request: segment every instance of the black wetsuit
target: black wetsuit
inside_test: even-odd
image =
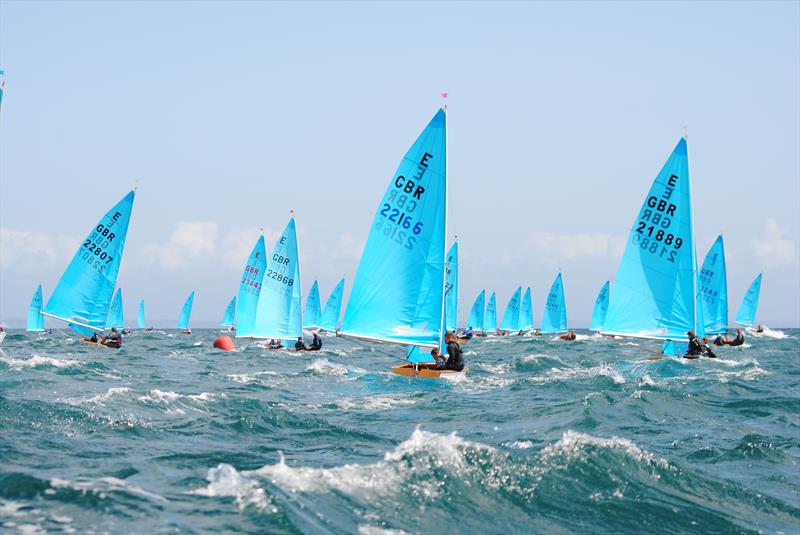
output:
[[[716,356],[713,352],[699,337],[695,336],[690,340],[686,357],[691,358],[696,358],[702,356],[706,356],[710,358],[716,358]]]
[[[725,342],[723,337],[721,336],[723,335],[719,335],[714,339],[713,343],[714,345],[719,346],[725,345]]]
[[[309,351],[313,351],[320,350],[322,347],[322,341],[320,337],[316,334],[314,334],[312,342],[309,348],[308,349]]]
[[[741,333],[738,333],[735,339],[727,344],[727,345],[732,346],[740,346],[744,344],[745,339],[744,334],[740,332]]]
[[[304,351],[308,349],[302,340],[298,340],[295,345],[295,350],[300,351]]]
[[[464,369],[463,353],[458,343],[452,341],[447,344],[447,352],[449,356],[442,369],[461,371]]]

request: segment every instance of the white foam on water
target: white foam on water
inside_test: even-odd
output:
[[[95,493],[102,498],[106,498],[108,492],[121,491],[131,494],[153,501],[164,503],[168,503],[167,499],[160,495],[143,489],[118,478],[109,476],[95,479],[81,479],[72,481],[56,478],[50,480],[50,486],[54,488],[66,488],[83,492],[90,492]]]
[[[339,408],[349,410],[367,410],[371,411],[380,410],[389,410],[399,406],[408,406],[416,404],[418,400],[406,398],[398,398],[394,395],[390,394],[379,394],[381,395],[361,396],[352,398],[348,398],[337,401],[336,404]]]
[[[217,394],[205,392],[198,394],[181,394],[170,391],[164,391],[157,389],[152,389],[149,394],[137,397],[142,402],[168,406],[165,410],[166,414],[182,415],[187,412],[183,409],[202,412],[208,412],[205,406],[206,403],[213,401],[219,398],[226,398],[226,394]]]
[[[385,528],[369,525],[358,525],[358,535],[408,535],[408,532],[401,529],[391,529]]]
[[[527,379],[537,384],[568,380],[578,378],[602,376],[611,378],[615,384],[624,384],[626,381],[623,375],[611,365],[607,364],[603,364],[599,366],[588,368],[552,368],[545,374],[541,376],[533,376]]]
[[[755,359],[733,360],[726,359],[722,358],[718,358],[712,361],[726,366],[733,367],[737,367],[751,365],[758,366],[759,362]]]
[[[108,389],[105,393],[96,395],[87,399],[67,400],[68,403],[82,404],[87,403],[93,403],[104,407],[104,402],[108,401],[112,398],[119,395],[131,392],[131,389],[127,387],[113,387]]]
[[[517,449],[528,449],[533,447],[533,442],[525,440],[527,441],[515,441],[508,443],[503,444],[508,448]]]
[[[222,463],[215,468],[209,469],[207,477],[209,483],[207,487],[193,490],[187,493],[191,494],[209,497],[234,497],[240,511],[251,505],[262,511],[269,511],[274,513],[278,511],[264,491],[257,482],[245,476],[230,465]]]
[[[225,376],[235,382],[243,384],[258,383],[263,383],[259,379],[260,376],[278,377],[282,376],[279,372],[270,371],[263,371],[259,372],[255,372],[251,374],[230,374]]]
[[[774,330],[767,327],[763,325],[763,332],[760,333],[750,328],[747,329],[747,333],[752,336],[759,337],[764,337],[778,339],[784,339],[790,337],[780,330]]]
[[[586,457],[588,447],[604,448],[621,452],[646,465],[656,465],[667,470],[669,466],[666,460],[642,449],[630,440],[618,437],[602,438],[596,437],[583,433],[567,430],[555,444],[543,448],[539,454],[542,461],[549,461],[564,458],[571,460]]]
[[[42,366],[51,366],[59,368],[63,368],[83,365],[83,361],[70,359],[58,359],[50,357],[42,356],[35,354],[31,357],[27,359],[17,359],[6,356],[3,352],[0,355],[0,361],[5,362],[11,369],[19,371],[25,368],[32,368]]]
[[[316,358],[312,363],[305,368],[305,370],[323,375],[327,375],[343,377],[353,373],[361,375],[366,374],[366,370],[355,367],[351,368],[341,364],[331,362],[326,358]]]

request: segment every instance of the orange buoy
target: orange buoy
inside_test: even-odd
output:
[[[216,338],[213,343],[213,347],[226,351],[234,350],[235,346],[233,340],[228,336],[221,336]]]

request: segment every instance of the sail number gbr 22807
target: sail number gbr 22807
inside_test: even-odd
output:
[[[111,229],[121,216],[121,212],[115,212],[110,223],[105,224],[99,223],[94,230],[83,243],[78,255],[91,266],[101,273],[105,273],[105,268],[115,259],[109,252],[109,248],[114,249],[111,244],[117,236]]]
[[[409,178],[399,174],[395,179],[394,187],[389,190],[385,196],[376,218],[375,230],[383,229],[383,234],[407,249],[412,250],[416,241],[416,236],[423,232],[424,222],[417,219],[414,213],[425,192],[425,187],[419,184],[429,167],[428,160],[434,158],[432,154],[425,152],[416,168],[415,174]]]
[[[677,206],[669,201],[676,186],[676,182],[679,177],[673,174],[667,179],[667,184],[660,198],[654,195],[648,197],[646,204],[647,208],[643,208],[641,212],[632,235],[632,243],[638,244],[641,249],[661,258],[665,258],[670,262],[675,262],[679,250],[683,243],[683,239],[668,231],[676,214]]]

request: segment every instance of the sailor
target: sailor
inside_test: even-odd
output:
[[[279,349],[283,347],[280,341],[279,340],[271,339],[268,345],[268,349]]]
[[[446,360],[442,355],[441,357],[439,348],[433,348],[430,353],[436,362],[435,367],[438,369],[442,369],[445,364]]]
[[[440,367],[437,364],[437,369],[453,370],[458,371],[462,371],[464,367],[463,353],[452,332],[448,332],[445,336],[445,341],[447,345],[447,349],[448,357],[444,365]]]
[[[304,351],[308,350],[307,346],[305,345],[301,336],[300,338],[299,336],[295,345],[295,351]]]
[[[469,326],[462,334],[465,339],[470,340],[473,336],[474,334],[472,326]]]
[[[737,334],[734,339],[726,339],[722,342],[727,345],[737,347],[735,346],[740,346],[744,344],[745,338],[744,334],[742,330],[737,328],[736,330]]]
[[[726,344],[726,338],[725,338],[720,334],[713,340],[713,344],[716,346],[721,346]]]
[[[321,349],[322,347],[322,341],[318,334],[315,331],[313,334],[313,339],[311,344],[309,348],[307,349],[310,351],[316,351]]]
[[[691,329],[687,334],[689,341],[688,353],[683,357],[692,359],[704,356],[711,358],[716,358],[716,356],[713,352]]]
[[[98,339],[97,332],[95,331],[90,339],[91,342],[96,343],[98,342]]]
[[[576,335],[574,331],[571,330],[566,333],[560,336],[559,339],[561,340],[572,341],[576,340]]]
[[[109,340],[121,343],[122,342],[122,338],[120,334],[117,330],[116,327],[112,327],[111,332],[109,336]]]
[[[759,324],[756,331],[758,333],[763,333],[764,331],[764,330],[763,326]]]

